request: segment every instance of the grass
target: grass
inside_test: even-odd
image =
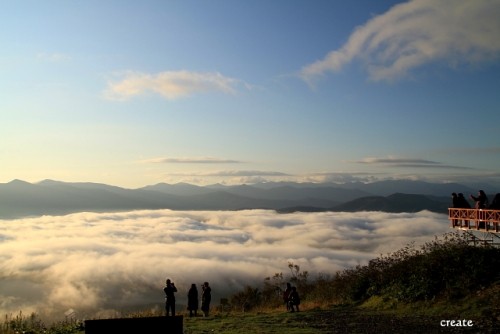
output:
[[[53,323],[48,326],[35,314],[31,314],[30,316],[26,316],[21,312],[15,316],[11,315],[6,315],[3,323],[0,323],[0,334],[71,334],[84,333],[83,328],[83,324],[81,321],[70,319]]]
[[[313,305],[305,305],[304,310],[298,313],[289,313],[282,310],[271,309],[258,312],[217,314],[208,318],[185,318],[184,329],[185,334],[197,334],[220,333],[225,334],[248,333],[260,333],[264,334],[279,333],[315,334],[322,333],[439,333],[447,332],[460,333],[495,333],[500,332],[500,283],[478,293],[456,301],[438,300],[407,303],[394,301],[380,296],[373,297],[359,304],[349,304],[320,307]],[[444,328],[440,325],[442,320],[459,320],[461,319],[472,320],[474,326],[470,328],[465,327],[457,328]]]
[[[323,333],[322,331],[310,325],[312,320],[310,311],[304,312],[289,313],[282,311],[271,311],[269,312],[257,312],[222,314],[207,318],[185,318],[184,327],[184,334],[191,334],[220,333],[229,334],[250,333],[273,334],[281,333],[300,334],[314,334]]]

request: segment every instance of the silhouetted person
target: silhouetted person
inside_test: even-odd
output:
[[[202,286],[202,302],[201,309],[203,312],[206,318],[209,314],[210,305],[211,299],[211,289],[208,282],[204,282]]]
[[[483,190],[479,190],[478,195],[477,197],[471,194],[470,197],[472,199],[475,201],[475,208],[478,209],[483,209],[487,208],[488,204],[488,199],[484,191]]]
[[[464,196],[463,193],[459,193],[457,197],[457,202],[458,208],[470,209],[471,208],[470,204]],[[464,220],[465,223],[468,228],[468,226],[469,220]]]
[[[290,309],[289,302],[289,297],[292,290],[291,284],[290,283],[286,283],[286,287],[287,286],[283,294],[283,300],[286,306],[287,311],[291,310]]]
[[[165,293],[165,302],[166,316],[169,316],[169,311],[171,311],[172,316],[175,316],[175,297],[174,293],[178,291],[174,284],[170,279],[167,279],[165,288],[163,289]]]
[[[488,199],[484,191],[479,189],[478,196],[476,197],[471,194],[470,196],[475,202],[475,208],[478,209],[486,209],[488,206]],[[485,228],[485,222],[483,221],[479,221],[479,225],[478,228]]]
[[[296,311],[299,312],[300,298],[298,293],[296,287],[292,287],[292,289],[289,296],[289,303],[291,313]]]
[[[188,292],[188,308],[190,317],[195,316],[197,316],[198,304],[198,291],[196,287],[196,284],[192,284],[190,289]]]
[[[488,208],[494,210],[500,210],[500,193],[497,193],[494,197],[491,203]]]
[[[471,208],[470,204],[464,196],[463,193],[459,193],[457,197],[458,205],[459,208]]]

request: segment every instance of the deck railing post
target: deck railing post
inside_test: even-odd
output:
[[[466,229],[470,229],[470,211],[467,209],[466,208],[465,214],[466,214],[468,219],[465,222],[465,226],[468,228]]]

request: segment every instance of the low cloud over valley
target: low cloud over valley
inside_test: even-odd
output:
[[[399,249],[410,242],[422,243],[448,231],[449,225],[445,215],[423,211],[419,213],[397,213],[369,212],[346,213],[338,212],[278,214],[268,210],[225,211],[191,211],[146,210],[116,213],[79,213],[63,216],[50,216],[0,221],[0,314],[14,314],[22,310],[24,314],[32,312],[47,316],[62,316],[72,308],[78,316],[95,316],[128,309],[134,306],[156,305],[163,308],[163,289],[165,278],[170,278],[178,285],[177,304],[185,304],[187,291],[192,282],[198,284],[208,280],[212,286],[215,304],[247,284],[258,284],[278,271],[287,274],[289,260],[314,275],[319,272],[330,274],[347,267],[365,263],[370,259]]]

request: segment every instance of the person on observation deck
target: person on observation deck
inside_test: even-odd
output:
[[[472,195],[471,193],[470,198],[475,201],[475,208],[478,209],[484,209],[488,207],[488,199],[484,191],[483,190],[479,190],[478,195],[477,197]]]
[[[470,209],[471,207],[469,203],[464,196],[463,193],[459,193],[457,197],[457,208],[463,208]]]
[[[491,203],[488,208],[494,210],[500,210],[500,193],[497,193],[493,199]]]
[[[452,208],[460,208],[458,201],[458,197],[456,193],[454,191],[452,194]],[[453,226],[458,226],[459,224],[459,220],[457,219],[453,219]]]
[[[452,194],[452,207],[455,208],[459,208],[458,201],[458,196],[454,191]]]
[[[465,209],[469,209],[472,207],[464,196],[463,193],[459,193],[456,198],[454,202],[456,204],[455,208]],[[469,220],[457,220],[455,226],[462,226],[462,223],[465,223],[467,227],[468,225]],[[468,215],[464,213],[465,217],[466,216]]]

